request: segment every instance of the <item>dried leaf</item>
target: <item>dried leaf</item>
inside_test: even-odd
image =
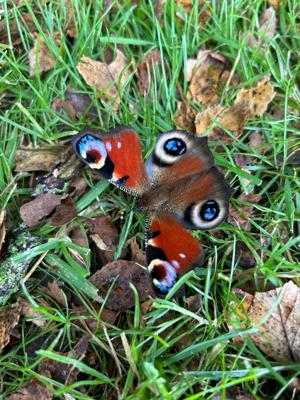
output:
[[[195,121],[196,127],[196,131],[198,136],[202,136],[210,127],[212,124],[211,118],[215,119],[219,123],[226,129],[232,132],[235,136],[239,136],[243,129],[246,123],[246,107],[245,102],[223,109],[220,105],[212,108],[213,107],[209,108],[202,112],[197,114]],[[218,141],[223,143],[227,145],[228,144],[234,141],[234,137],[229,136],[223,129],[216,125],[207,135],[209,142],[214,141]]]
[[[204,26],[206,22],[210,16],[211,12],[210,8],[207,6],[207,2],[203,0],[199,0],[197,1],[198,9],[198,23]],[[175,0],[178,7],[182,8],[185,13],[190,14],[192,11],[194,4],[191,0]]]
[[[285,0],[268,0],[268,3],[274,6],[275,10],[276,8],[277,10],[282,2],[283,4],[287,1]]]
[[[202,102],[203,105],[207,107],[212,107],[220,103],[220,96],[218,93],[218,89],[220,77],[223,72],[226,66],[220,61],[210,55],[208,55],[200,64],[196,70],[190,82],[189,88],[187,96],[193,103]]]
[[[5,398],[5,400],[51,400],[53,397],[53,391],[47,386],[35,377],[34,377],[22,385],[17,389],[17,393],[15,393]],[[40,374],[48,378],[52,378],[50,372],[46,370]]]
[[[36,198],[36,199],[25,204],[20,208],[20,214],[22,218],[26,225],[31,226],[36,224],[44,217],[50,214],[55,208],[57,206],[61,204],[61,200],[64,196],[62,195],[58,195],[50,193],[46,193]]]
[[[139,94],[144,95],[148,91],[150,87],[150,83],[154,80],[154,76],[153,65],[158,65],[160,70],[162,70],[162,62],[161,55],[160,51],[156,48],[148,53],[144,59],[142,60],[138,66],[137,72],[136,74],[138,78]],[[149,83],[148,69],[149,67],[151,80]],[[165,68],[167,68],[167,64],[165,62]]]
[[[104,215],[100,215],[93,219],[93,225],[88,228],[88,232],[91,237],[97,245],[96,249],[97,249],[98,258],[101,265],[105,265],[110,262],[114,261],[114,252],[116,251],[119,244],[119,240],[120,236],[117,231],[112,224],[111,218]],[[120,255],[120,259],[125,259],[128,253],[128,246],[124,246]]]
[[[44,319],[40,318],[45,316],[44,315],[41,311],[34,311],[32,310],[33,306],[28,300],[20,296],[18,296],[18,301],[22,308],[21,311],[21,315],[25,317],[30,319],[34,324],[44,329],[45,329],[49,322],[49,318],[42,318]],[[34,297],[34,300],[37,302],[39,306],[44,307],[51,307],[51,305],[48,301],[47,299]],[[56,322],[55,321],[51,321],[50,326],[51,327],[55,326]],[[55,313],[51,310],[49,312],[53,314]]]
[[[123,71],[128,65],[129,61],[121,51],[117,50],[117,55],[115,61],[109,65],[91,59],[85,56],[82,57],[80,62],[77,67],[78,71],[83,77],[88,85],[93,89],[95,88],[97,93],[105,92],[102,96],[106,96],[118,103],[120,102],[118,89],[120,76]],[[133,68],[128,68],[122,75],[120,83],[121,88],[123,87],[126,81],[130,76]],[[108,86],[114,82],[114,84],[109,87]]]
[[[66,301],[65,300],[65,296],[64,298],[62,290],[58,285],[58,284],[56,280],[53,281],[48,283],[48,288],[44,287],[39,287],[38,290],[39,290],[47,295],[51,298],[53,299],[63,307],[67,307]]]
[[[73,304],[73,310],[77,311],[71,314],[74,316],[78,315],[84,317],[84,321],[92,333],[103,328],[101,322],[105,322],[113,325],[120,313],[119,311],[115,311],[105,307],[101,310],[100,320],[94,318],[94,316],[88,311],[84,305],[77,307]],[[73,322],[85,330],[85,325],[83,324],[81,319],[77,319]],[[99,314],[101,307],[101,305],[94,303],[93,307],[97,314]]]
[[[89,95],[83,93],[79,93],[77,88],[70,86],[66,89],[65,95],[66,101],[70,104],[75,111],[75,114],[77,118],[81,118],[86,112],[87,110],[87,114],[85,115],[85,119],[93,119],[96,115],[97,117],[97,110],[95,106],[93,104],[91,107],[92,101],[92,100]]]
[[[196,295],[188,297],[186,300],[187,306],[188,304],[188,309],[191,310],[198,308],[201,306],[201,299],[200,294],[196,294]]]
[[[65,161],[66,157],[65,153],[69,147],[65,146],[47,146],[39,147],[41,146],[32,147],[32,145],[27,146],[22,146],[18,147],[15,157],[16,157],[16,165],[15,170],[23,172],[36,171],[49,171],[50,165],[59,163]]]
[[[77,226],[73,229],[71,238],[73,243],[78,246],[88,248],[88,245],[87,240],[84,234],[81,229]],[[69,254],[70,254],[72,259],[84,268],[88,268],[87,267],[84,256],[78,252],[72,249],[68,249]]]
[[[146,267],[147,266],[146,255],[144,251],[140,248],[138,243],[137,242],[135,237],[134,237],[130,245],[131,253],[131,261],[137,262],[136,263]]]
[[[18,302],[13,304],[12,304],[2,309],[0,316],[0,354],[5,346],[9,343],[12,330],[17,324],[19,320],[21,310],[21,306]]]
[[[130,287],[130,282],[135,286],[138,292],[140,301],[144,300],[146,297],[151,296],[155,297],[152,288],[148,272],[146,268],[145,269],[133,262],[118,260],[106,265],[102,269],[97,271],[89,280],[99,289],[99,295],[105,297],[113,282],[118,275],[118,277],[110,293],[106,302],[106,306],[110,309],[124,311],[135,305],[135,298],[133,290]]]
[[[154,11],[155,15],[159,22],[162,28],[163,26],[164,28],[164,22],[163,24],[162,17],[163,12],[162,5],[167,1],[165,0],[156,0],[155,3]]]
[[[265,142],[262,138],[260,132],[257,131],[252,133],[249,136],[249,146],[250,146],[255,149],[263,146],[267,144]],[[265,146],[265,147],[255,150],[256,153],[260,155],[262,155],[271,150],[271,146]]]
[[[71,197],[69,195],[67,198],[61,199],[61,204],[56,206],[55,212],[52,218],[52,222],[49,224],[52,226],[61,226],[71,222],[72,221],[77,217],[78,213],[78,211]]]
[[[62,362],[55,360],[51,358],[45,357],[38,365],[38,372],[46,370],[50,372],[52,379],[53,379],[63,384],[68,385],[74,384],[77,380],[77,376],[80,372],[80,370],[72,365],[68,365]],[[77,359],[83,355],[86,351],[88,347],[91,336],[87,334],[80,339],[74,347],[73,352],[71,350],[63,355],[69,358],[74,358],[73,353],[75,353]],[[63,353],[56,352],[52,350],[52,352],[57,354],[61,354]]]
[[[262,197],[260,194],[256,194],[252,193],[248,194],[243,193],[239,196],[238,200],[251,203],[250,205],[241,204],[239,208],[247,216],[245,216],[234,206],[230,203],[229,213],[230,215],[228,221],[232,224],[237,228],[240,228],[246,231],[250,232],[252,226],[249,220],[251,218],[253,210],[254,209],[253,204],[258,204]]]
[[[0,49],[2,44],[15,46],[22,43],[22,38],[20,35],[19,26],[23,26],[27,30],[32,33],[37,31],[38,29],[35,24],[31,15],[32,14],[27,14],[20,16],[18,21],[16,20],[10,20],[8,21],[5,17],[0,23]],[[9,38],[7,26],[9,23],[9,26],[10,38]],[[25,26],[23,25],[25,21]]]
[[[195,119],[197,112],[193,107],[189,105],[189,103],[182,102],[178,102],[177,105],[179,109],[174,119],[174,122],[176,126],[176,128],[180,129],[184,129],[191,133],[195,133],[196,129],[195,124]]]
[[[28,55],[29,59],[29,64],[31,68],[30,71],[30,75],[31,77],[35,76],[37,69],[36,60],[38,63],[38,73],[40,74],[54,68],[57,63],[57,58],[54,59],[43,36],[38,33],[34,33],[32,36],[35,42],[34,44],[34,48],[30,51]],[[58,50],[60,49],[61,43],[61,32],[56,32],[52,35]]]
[[[210,50],[202,50],[200,49],[197,56],[197,59],[188,59],[187,62],[187,77],[186,79],[188,83],[191,80],[193,75],[194,69],[197,64],[197,68],[203,62],[207,55],[210,55],[211,57],[216,59],[220,61],[224,64],[227,62],[226,58],[222,55],[218,53],[211,52]]]
[[[258,348],[277,361],[282,362],[292,362],[300,360],[300,332],[299,328],[300,320],[300,290],[291,280],[281,288],[263,293],[257,292],[254,297],[244,292],[235,290],[236,295],[240,300],[246,294],[248,301],[244,306],[248,314],[251,323],[255,325],[263,320],[269,313],[282,290],[283,292],[280,302],[275,308],[264,323],[257,326],[258,332],[252,333],[248,335]],[[245,322],[245,317],[242,310],[238,310],[239,317],[231,313],[228,319],[238,320],[241,326],[247,326]],[[236,325],[229,323],[230,330],[234,330]],[[233,307],[237,304],[234,302]]]
[[[248,30],[247,35],[247,46],[252,47],[256,49],[260,47],[260,55],[264,55],[267,44],[264,38],[262,41],[262,37],[269,37],[271,40],[275,36],[276,22],[276,18],[274,8],[271,6],[263,12],[259,18],[259,25],[261,32],[254,34]]]
[[[261,116],[266,110],[268,105],[274,97],[276,93],[273,86],[270,82],[265,81],[257,83],[257,87],[246,90],[247,89],[242,89],[238,94],[235,101],[235,104],[246,102],[246,112],[247,118],[252,118],[255,116]]]
[[[60,97],[57,97],[53,102],[50,108],[60,113],[64,112],[72,121],[76,122],[77,118],[76,119],[76,114],[75,110],[72,105],[72,104],[67,101],[64,102]]]

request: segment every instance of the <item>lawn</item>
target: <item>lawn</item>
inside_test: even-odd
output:
[[[3,0],[0,4],[0,205],[0,236],[1,256],[0,279],[0,396],[4,399],[167,399],[295,399],[299,397],[300,257],[300,8],[298,1],[262,0],[255,1],[135,0],[131,1],[67,0],[50,2],[43,0]],[[189,231],[202,246],[204,261],[182,276],[165,297],[155,297],[148,274],[145,252],[145,230],[148,226],[146,214],[130,191],[114,186],[82,162],[73,149],[70,139],[88,125],[91,129],[108,131],[124,124],[137,132],[145,161],[149,157],[160,134],[174,129],[185,130],[208,141],[217,166],[234,191],[225,221],[211,229]],[[179,247],[182,239],[173,231]]]

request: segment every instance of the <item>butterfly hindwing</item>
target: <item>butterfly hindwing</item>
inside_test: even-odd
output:
[[[107,131],[97,131],[87,126],[72,138],[72,144],[76,153],[82,160],[103,177],[123,190],[140,197],[146,190],[149,184],[147,174],[143,160],[141,145],[137,132],[132,127],[122,126],[118,128]]]
[[[156,143],[152,152],[145,163],[149,178],[159,184],[167,174],[169,179],[174,180],[176,179],[172,172],[173,166],[177,165],[181,165],[180,169],[181,173],[181,178],[192,173],[204,171],[214,165],[214,158],[207,144],[207,138],[199,138],[183,130],[173,130],[162,133],[158,137]]]
[[[204,253],[202,247],[199,242],[179,224],[176,220],[166,213],[150,213],[146,226],[147,247],[146,252],[148,267],[153,288],[158,297],[165,297],[175,284],[179,278],[189,271],[202,264],[204,257]]]

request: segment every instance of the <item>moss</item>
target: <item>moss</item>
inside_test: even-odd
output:
[[[11,258],[34,247],[40,243],[40,239],[30,234],[27,230],[27,226],[25,224],[21,224],[11,233],[10,242],[11,242],[8,249],[8,253],[5,259],[0,263],[0,306],[2,306],[6,303],[10,296],[18,290],[20,281],[23,277],[28,266],[30,264],[31,258],[15,265]]]

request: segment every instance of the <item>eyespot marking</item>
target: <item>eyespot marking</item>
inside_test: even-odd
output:
[[[149,268],[153,282],[154,287],[155,286],[156,290],[162,294],[167,294],[175,284],[178,278],[175,268],[168,262],[163,260],[155,259],[150,263]]]
[[[164,149],[167,154],[174,156],[176,156],[184,154],[186,151],[186,146],[184,142],[179,138],[174,139],[174,138],[166,141],[166,142],[164,145]]]
[[[219,206],[218,206],[217,202],[213,201],[214,200],[210,200],[208,201],[202,205],[200,212],[200,217],[201,215],[202,220],[209,222],[212,221],[218,217],[220,210]]]
[[[91,135],[86,135],[79,140],[77,144],[77,150],[81,157],[86,160],[90,167],[93,168],[98,169],[102,168],[105,163],[107,157],[107,153],[103,142],[99,139]]]

